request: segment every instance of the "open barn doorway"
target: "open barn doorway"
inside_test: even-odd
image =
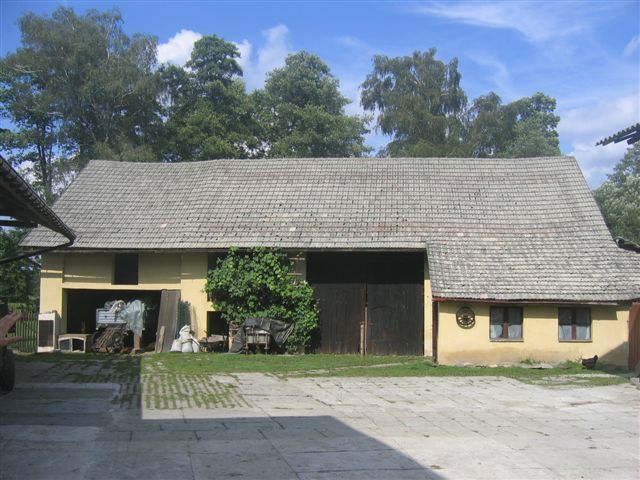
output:
[[[147,312],[145,319],[143,334],[141,340],[143,346],[155,342],[159,308],[161,296],[161,290],[131,290],[91,289],[65,289],[64,294],[66,298],[66,333],[73,333],[92,334],[97,330],[96,319],[96,310],[104,307],[106,302],[121,300],[127,303],[134,300],[140,300],[145,303]]]
[[[364,353],[378,355],[398,354],[403,355],[422,355],[424,351],[423,339],[424,319],[424,254],[419,252],[404,253],[365,253],[355,252],[326,253],[309,253],[307,264],[307,279],[314,288],[320,311],[320,344],[317,348],[323,353]]]

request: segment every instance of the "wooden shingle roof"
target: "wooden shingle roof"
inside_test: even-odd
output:
[[[617,248],[574,158],[568,157],[522,159],[376,158],[246,160],[226,160],[173,164],[91,161],[53,207],[78,235],[74,249],[121,250],[209,250],[262,245],[289,249],[376,250],[427,250],[434,297],[512,300],[614,301],[640,298],[640,256]],[[55,235],[36,228],[22,243],[26,246],[45,246],[56,243]]]

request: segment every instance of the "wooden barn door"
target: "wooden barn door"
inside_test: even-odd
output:
[[[640,362],[640,303],[632,303],[629,314],[629,361],[628,366],[631,371],[634,371]]]
[[[423,345],[424,312],[423,269],[424,262],[422,254],[406,253],[395,253],[391,254],[371,254],[368,263],[367,288],[366,353],[377,355],[422,355],[424,350]]]
[[[360,324],[364,322],[366,291],[364,264],[362,260],[362,256],[357,254],[325,253],[321,254],[309,254],[308,258],[307,275],[309,282],[313,285],[320,312],[319,318],[320,328],[320,342],[318,350],[322,353],[350,354],[359,352],[360,336]]]
[[[319,351],[323,353],[356,353],[360,351],[361,334],[365,335],[365,353],[381,355],[388,354],[423,355],[423,272],[424,258],[422,253],[317,253],[308,255],[307,278],[314,288],[320,311],[320,340]]]

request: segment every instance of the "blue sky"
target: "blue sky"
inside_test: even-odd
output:
[[[26,11],[46,15],[62,4],[83,12],[91,7],[102,10],[116,7],[122,12],[125,31],[150,33],[159,39],[159,59],[176,63],[184,62],[194,41],[201,35],[216,34],[239,45],[248,88],[257,88],[263,84],[266,71],[282,65],[288,53],[305,50],[317,53],[340,79],[342,92],[354,101],[348,108],[349,113],[360,113],[358,87],[371,69],[371,59],[374,54],[397,56],[434,47],[439,51],[437,57],[445,62],[457,56],[462,77],[462,85],[470,99],[494,90],[506,102],[541,91],[556,98],[561,122],[559,128],[562,153],[576,156],[590,185],[596,187],[625,152],[626,144],[595,147],[596,141],[640,120],[640,1],[473,2],[315,2],[109,1],[55,2],[0,0],[0,54],[4,55],[20,46],[20,35],[16,20]],[[368,137],[369,144],[375,147],[383,146],[388,140],[374,131]]]

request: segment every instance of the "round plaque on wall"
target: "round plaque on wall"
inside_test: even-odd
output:
[[[461,328],[468,329],[472,328],[475,324],[475,314],[471,308],[466,306],[462,307],[457,311],[456,316],[457,323]]]

